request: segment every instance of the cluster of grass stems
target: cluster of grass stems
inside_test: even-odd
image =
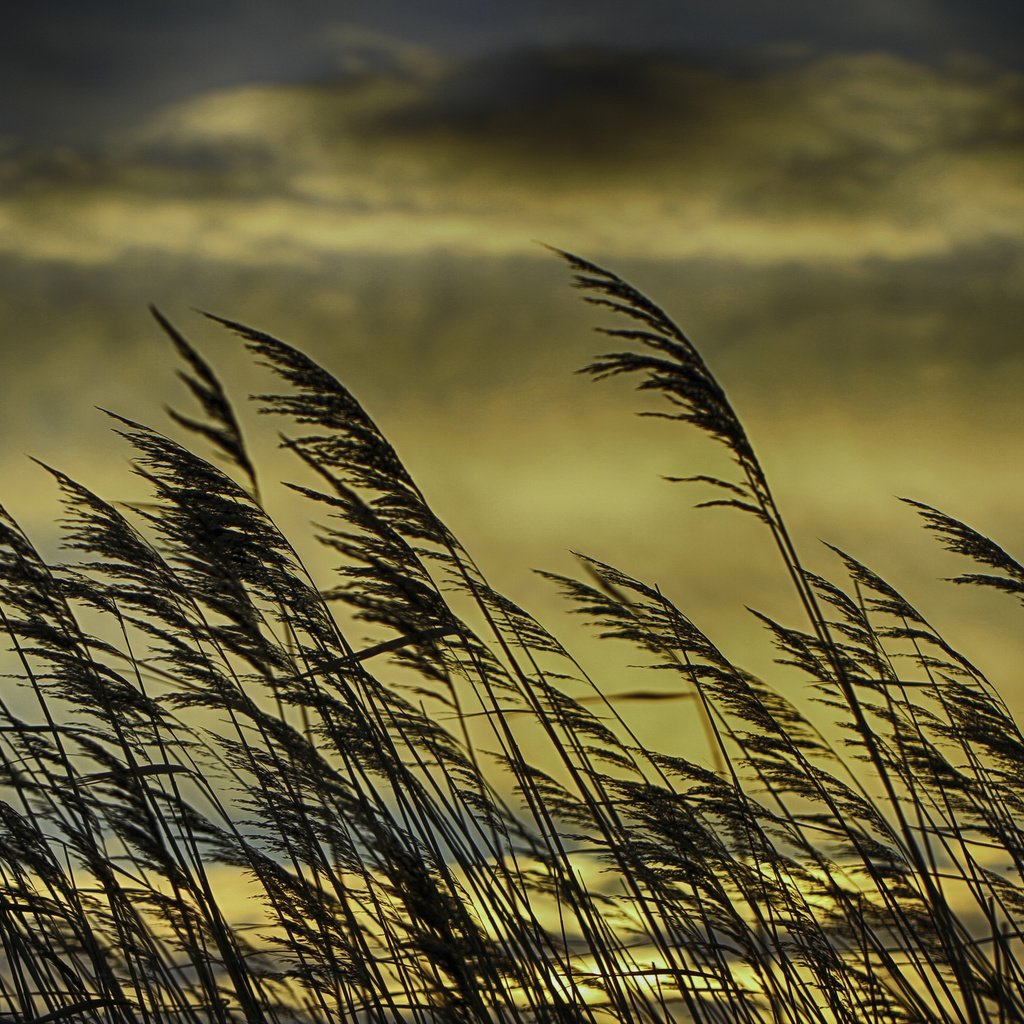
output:
[[[107,502],[57,469],[68,564],[48,564],[6,512],[0,519],[0,621],[10,653],[0,712],[0,1021],[218,1024],[350,1021],[669,1022],[1023,1021],[1024,738],[989,681],[882,578],[841,551],[842,586],[805,571],[739,418],[692,343],[659,308],[613,273],[564,253],[586,298],[612,315],[615,351],[586,368],[596,378],[633,374],[660,414],[698,428],[726,447],[736,471],[731,479],[698,478],[721,503],[758,518],[806,614],[797,627],[762,618],[783,662],[805,673],[807,684],[773,687],[737,666],[660,591],[598,561],[582,560],[581,579],[551,577],[606,638],[638,647],[666,692],[692,695],[684,714],[699,715],[713,746],[706,764],[647,748],[568,652],[541,624],[491,587],[466,550],[438,518],[377,426],[339,381],[287,343],[223,320],[273,373],[280,390],[254,399],[287,424],[282,442],[302,467],[292,491],[318,511],[318,537],[340,563],[330,589],[318,585],[264,508],[253,464],[226,393],[206,362],[158,312],[202,413],[194,418],[171,412],[180,427],[212,444],[228,473],[152,428],[115,416],[152,498],[130,507]],[[1024,595],[1024,569],[994,543],[938,510],[916,504],[928,528],[980,569],[959,579]],[[355,623],[373,642],[349,639]],[[833,725],[816,727],[811,705]]]

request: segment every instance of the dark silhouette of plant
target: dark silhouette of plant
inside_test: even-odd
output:
[[[130,508],[107,502],[55,468],[70,564],[49,565],[7,513],[0,514],[0,618],[14,662],[0,710],[0,1019],[23,1022],[253,1022],[401,1021],[1002,1022],[1024,1019],[1020,926],[1024,912],[1024,738],[989,681],[881,577],[842,551],[843,586],[805,571],[755,451],[725,393],[691,342],[657,306],[613,273],[564,253],[586,298],[621,319],[605,332],[623,347],[586,368],[596,378],[631,374],[662,403],[648,413],[693,424],[727,448],[736,479],[693,477],[719,494],[703,504],[734,506],[763,523],[806,614],[799,627],[761,617],[784,662],[810,677],[814,701],[805,705],[737,666],[662,592],[594,559],[582,559],[583,579],[550,576],[606,639],[627,641],[696,702],[714,748],[708,764],[645,747],[557,638],[491,586],[462,544],[436,515],[386,438],[345,386],[295,348],[224,319],[283,389],[256,397],[260,410],[287,423],[282,441],[306,482],[287,486],[319,512],[318,538],[339,560],[333,585],[320,587],[265,509],[255,466],[226,392],[208,364],[159,312],[153,313],[188,368],[182,374],[202,416],[170,415],[240,473],[241,482],[156,429],[113,416],[153,499]],[[940,511],[910,502],[947,546],[986,568],[957,579],[1024,593],[1024,569],[996,544]],[[230,909],[238,891],[249,901],[248,925]],[[379,638],[361,647],[350,638],[355,622]]]

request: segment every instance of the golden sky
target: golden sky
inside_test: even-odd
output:
[[[630,416],[642,406],[623,384],[592,385],[572,373],[602,351],[598,316],[570,292],[567,272],[538,242],[560,246],[612,267],[652,295],[697,341],[746,423],[811,566],[833,568],[818,540],[832,540],[905,587],[1021,707],[1024,688],[1011,671],[1020,653],[1009,602],[935,582],[967,567],[943,556],[893,496],[902,493],[941,507],[1020,552],[1024,279],[1024,73],[992,26],[973,21],[956,48],[956,4],[933,5],[949,22],[851,23],[847,45],[789,11],[785,35],[718,30],[686,47],[685,23],[658,37],[658,4],[639,5],[651,33],[618,46],[612,26],[584,33],[578,4],[564,3],[561,18],[509,18],[503,35],[449,11],[446,31],[391,3],[374,26],[317,15],[283,39],[285,58],[218,56],[199,47],[182,18],[180,54],[129,64],[120,48],[147,38],[145,23],[85,40],[87,57],[112,68],[101,81],[57,63],[78,22],[21,25],[53,63],[52,75],[23,71],[25,115],[0,134],[0,277],[3,500],[45,547],[55,545],[53,487],[24,457],[37,454],[111,498],[133,494],[124,455],[94,405],[164,426],[163,404],[186,405],[170,352],[144,310],[154,300],[205,352],[238,398],[267,385],[234,342],[193,314],[193,306],[240,319],[309,351],[363,398],[428,494],[498,587],[560,627],[558,599],[528,569],[572,571],[571,548],[593,554],[664,588],[737,659],[765,671],[772,657],[743,606],[795,617],[780,568],[757,528],[732,514],[691,509],[704,495],[658,479],[723,469],[714,447],[680,427]],[[273,473],[294,474],[273,450],[274,434],[250,416],[255,447]],[[271,489],[286,526],[302,530],[305,514]]]

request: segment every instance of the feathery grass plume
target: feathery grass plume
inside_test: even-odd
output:
[[[259,410],[290,422],[282,441],[303,477],[274,495],[317,509],[316,537],[338,563],[330,580],[317,581],[273,519],[226,388],[181,332],[153,311],[187,368],[180,375],[202,408],[203,420],[169,410],[174,423],[241,470],[241,482],[153,427],[113,417],[153,500],[132,506],[109,502],[55,468],[68,564],[50,565],[0,509],[0,624],[7,639],[10,686],[0,698],[0,1017],[27,1023],[70,1019],[108,1024],[326,1024],[337,1020],[533,1024],[929,1021],[986,1024],[1023,1019],[1024,739],[993,685],[901,594],[859,561],[837,550],[847,581],[838,583],[805,571],[742,423],[695,346],[656,305],[613,273],[565,253],[590,301],[633,322],[605,333],[638,349],[601,357],[588,370],[597,377],[640,374],[640,388],[668,399],[667,417],[697,426],[727,448],[740,471],[736,480],[689,476],[722,492],[707,504],[739,507],[765,524],[808,616],[802,627],[760,617],[783,665],[808,677],[810,699],[747,673],[663,592],[606,563],[584,558],[585,581],[548,575],[607,642],[631,644],[665,683],[646,692],[688,699],[705,721],[710,761],[643,745],[611,697],[615,680],[593,679],[546,627],[491,585],[468,551],[436,514],[383,432],[339,380],[286,342],[219,317],[284,387],[256,397]],[[911,502],[947,545],[987,569],[958,578],[1020,594],[1024,570],[996,544],[938,510]]]
[[[251,493],[259,505],[260,499],[256,470],[251,460],[237,419],[232,406],[218,379],[209,365],[184,337],[163,315],[155,306],[150,306],[150,312],[188,366],[191,372],[179,371],[178,375],[198,401],[209,422],[205,423],[184,415],[169,407],[166,412],[178,425],[205,438],[213,444],[215,449],[243,471],[250,485]]]
[[[936,533],[948,550],[967,556],[976,562],[996,570],[1002,575],[972,573],[956,577],[953,582],[987,585],[1013,593],[1024,595],[1024,567],[992,540],[952,517],[925,504],[909,499],[902,499],[906,504],[917,510],[926,523],[926,528]]]

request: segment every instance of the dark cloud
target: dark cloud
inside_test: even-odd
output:
[[[735,162],[755,163],[811,202],[827,203],[831,185],[836,199],[879,186],[905,163],[936,147],[955,152],[1024,145],[1024,79],[973,64],[944,70],[875,55],[824,59],[791,67],[723,68],[654,52],[629,56],[609,51],[533,49],[466,62],[428,82],[411,98],[355,119],[356,137],[371,145],[401,139],[460,147],[457,151],[468,163],[512,160],[576,179],[618,168],[635,175],[673,164],[685,180],[688,168],[713,166],[714,173],[737,179]],[[767,203],[782,198],[782,188],[765,183]],[[749,202],[757,202],[757,185],[749,191]]]
[[[584,175],[589,166],[626,165],[631,167],[658,153],[657,135],[668,129],[673,137],[704,129],[732,83],[727,75],[659,54],[631,56],[588,49],[513,51],[457,65],[403,106],[368,115],[358,127],[367,141],[392,138],[436,139],[483,154],[488,150],[561,170]]]
[[[85,142],[148,117],[156,107],[220,88],[260,82],[301,82],[330,75],[352,60],[388,67],[401,40],[450,56],[478,55],[520,47],[582,45],[633,53],[657,49],[683,55],[702,54],[714,62],[875,51],[933,63],[958,53],[971,53],[1009,67],[1024,64],[1024,8],[1007,0],[869,0],[854,4],[786,0],[768,5],[756,0],[637,0],[626,8],[573,0],[522,0],[515,4],[483,4],[444,0],[426,5],[403,0],[380,0],[371,6],[350,0],[224,0],[167,4],[127,3],[116,0],[53,0],[44,4],[8,4],[0,37],[0,88],[8,99],[0,116],[0,136],[17,139]]]

